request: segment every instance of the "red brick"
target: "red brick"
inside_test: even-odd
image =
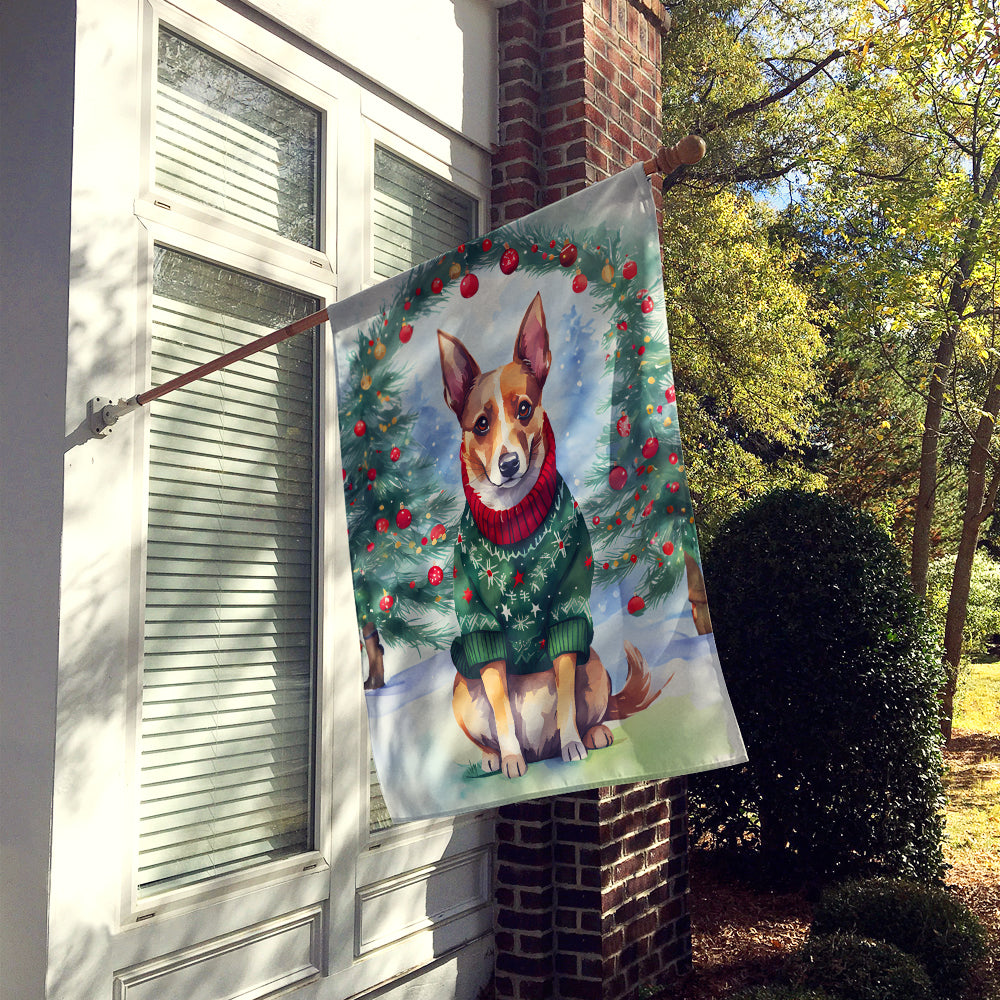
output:
[[[501,131],[504,141],[509,142],[523,139],[536,145],[540,144],[541,138],[541,134],[538,129],[529,123],[524,121],[514,121],[502,128]]]

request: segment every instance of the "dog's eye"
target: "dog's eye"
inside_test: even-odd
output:
[[[517,416],[519,420],[526,421],[532,416],[533,411],[533,407],[530,401],[524,398],[519,404],[517,410]]]
[[[480,415],[476,421],[473,429],[475,434],[480,437],[484,435],[488,432],[490,426],[488,417],[485,415]]]

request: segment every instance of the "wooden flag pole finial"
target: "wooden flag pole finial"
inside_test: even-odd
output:
[[[672,146],[661,146],[654,157],[644,162],[644,172],[648,175],[656,173],[666,176],[682,165],[693,165],[699,162],[705,155],[707,147],[704,139],[699,136],[690,134]]]

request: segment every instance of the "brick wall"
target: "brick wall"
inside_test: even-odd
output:
[[[641,985],[687,972],[691,961],[690,926],[687,908],[687,803],[685,778],[606,788],[512,805],[500,809],[497,828],[495,985],[497,997],[515,1000],[617,1000],[631,995]],[[499,134],[493,161],[492,225],[505,224],[653,155],[660,143],[660,53],[666,15],[659,0],[515,0],[499,9]]]
[[[690,969],[691,950],[688,908],[686,781],[675,779],[599,789],[502,807],[497,825],[495,986],[497,998],[615,1000],[632,995],[641,984],[666,981]]]
[[[652,155],[660,142],[660,55],[663,26],[668,17],[660,0],[517,0],[499,9],[499,135],[493,162],[493,227],[509,222]]]

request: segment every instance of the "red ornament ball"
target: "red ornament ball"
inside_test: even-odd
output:
[[[430,536],[432,542],[445,536],[446,530],[443,524],[438,523],[431,529]]]
[[[395,463],[399,460],[401,456],[401,452],[398,447],[394,446],[390,452],[390,457],[391,461]]]
[[[639,615],[645,608],[645,603],[642,597],[635,595],[628,601],[627,609],[631,615]]]
[[[668,403],[674,403],[676,400],[676,391],[674,386],[669,386],[665,391],[665,398]]]
[[[679,491],[680,487],[680,482],[675,481],[670,484],[669,489],[671,493],[675,493]]]
[[[398,528],[403,529],[408,528],[412,521],[412,515],[409,509],[405,508],[401,508],[395,516],[395,521]]]
[[[369,542],[366,547],[366,551],[370,553],[374,551],[375,546],[373,542]]]
[[[460,286],[460,291],[463,298],[470,298],[478,291],[479,285],[479,281],[476,275],[472,273],[467,273],[462,279]]]
[[[655,436],[651,436],[644,442],[642,449],[642,454],[645,458],[650,459],[654,457],[658,450],[659,444],[658,440]]]
[[[576,274],[573,280],[572,285],[573,290],[578,293],[582,292],[587,288],[588,281],[585,275],[581,272]]]
[[[363,436],[366,432],[367,428],[366,424],[364,420],[358,420],[354,426],[354,431],[355,435],[359,437]]]
[[[493,244],[491,239],[485,238],[482,242],[482,250],[485,252],[489,252],[492,248]]]
[[[622,466],[614,466],[609,473],[609,484],[612,489],[616,490],[620,490],[625,487],[627,480],[627,472]]]
[[[592,523],[596,526],[600,524],[600,517],[595,515],[592,519]]]
[[[440,566],[434,565],[428,571],[428,580],[432,586],[438,586],[443,581],[444,575],[442,568]]]
[[[632,260],[627,260],[622,268],[622,275],[624,279],[629,280],[633,279],[637,273],[637,266],[636,262]]]
[[[389,526],[388,518],[381,517],[376,520],[375,526],[377,532],[384,533],[388,530]]]
[[[668,457],[669,464],[676,465],[680,459],[676,453],[671,453]]]
[[[663,552],[668,556],[672,554],[674,550],[674,546],[673,543],[668,541],[662,547]]]
[[[369,468],[367,471],[367,476],[368,480],[374,482],[377,477],[377,471],[373,468]]]
[[[626,438],[630,435],[631,429],[631,425],[628,416],[623,412],[616,423],[616,429],[619,436]]]
[[[432,293],[437,294],[441,292],[443,287],[443,282],[441,278],[435,278],[432,280],[431,287]]]
[[[640,305],[641,311],[645,314],[650,313],[654,307],[654,303],[652,297],[647,295],[642,301]]]
[[[511,275],[517,268],[519,264],[519,255],[517,250],[513,248],[507,247],[501,257],[500,264],[500,269],[504,275]]]
[[[407,343],[411,339],[413,332],[413,328],[411,324],[403,322],[399,332],[399,338],[402,343]]]
[[[387,612],[394,606],[394,599],[392,595],[386,594],[380,599],[379,606],[382,611]]]
[[[624,320],[622,320],[617,323],[617,329],[621,331],[626,331],[628,328],[628,323]]]
[[[563,247],[559,254],[559,260],[561,265],[565,267],[570,267],[575,263],[578,254],[577,247],[571,243],[567,243]]]

